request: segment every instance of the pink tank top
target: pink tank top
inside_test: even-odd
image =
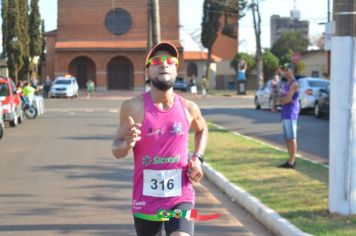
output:
[[[174,104],[169,110],[161,110],[153,104],[152,100],[149,93],[143,93],[144,100],[145,112],[141,130],[141,140],[133,147],[134,155],[133,197],[132,206],[132,213],[156,214],[158,210],[162,209],[167,210],[182,202],[189,202],[194,203],[195,199],[195,193],[191,183],[186,175],[188,168],[188,146],[189,130],[190,126],[186,115],[182,97],[174,94]]]

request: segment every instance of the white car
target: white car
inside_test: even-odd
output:
[[[70,98],[76,97],[78,96],[78,92],[79,88],[76,78],[72,76],[60,76],[55,79],[52,85],[50,92],[51,97],[72,97]]]
[[[326,87],[330,84],[330,80],[325,79],[321,78],[307,77],[303,77],[305,78],[301,78],[298,80],[299,86],[299,96],[300,108],[301,112],[304,110],[310,109],[314,109],[314,108],[316,101],[316,97],[320,88],[322,88]]]

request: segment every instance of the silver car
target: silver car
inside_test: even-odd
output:
[[[307,77],[305,77],[298,80],[299,86],[299,96],[300,108],[301,112],[304,110],[310,109],[314,109],[315,104],[316,100],[316,97],[320,88],[326,87],[330,84],[330,80],[325,79],[321,78]]]

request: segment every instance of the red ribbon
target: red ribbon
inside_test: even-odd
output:
[[[206,215],[199,215],[198,211],[196,209],[192,209],[191,211],[190,218],[191,220],[200,221],[207,221],[219,218],[220,216],[220,214],[219,213]]]

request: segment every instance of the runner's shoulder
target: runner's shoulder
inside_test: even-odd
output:
[[[200,111],[199,107],[198,106],[194,101],[183,98],[183,103],[185,107],[185,109],[187,109],[191,115],[195,114]]]
[[[192,109],[198,108],[198,106],[194,101],[183,98],[181,99],[183,99],[183,103],[184,105],[187,109],[191,109],[194,108]]]
[[[124,101],[122,106],[126,108],[127,109],[138,107],[139,107],[139,108],[144,106],[144,102],[143,95],[139,95]]]
[[[144,108],[144,100],[142,95],[140,95],[124,101],[121,110],[121,116],[130,116],[134,118],[135,122],[137,122],[141,123],[143,119],[145,109]]]

